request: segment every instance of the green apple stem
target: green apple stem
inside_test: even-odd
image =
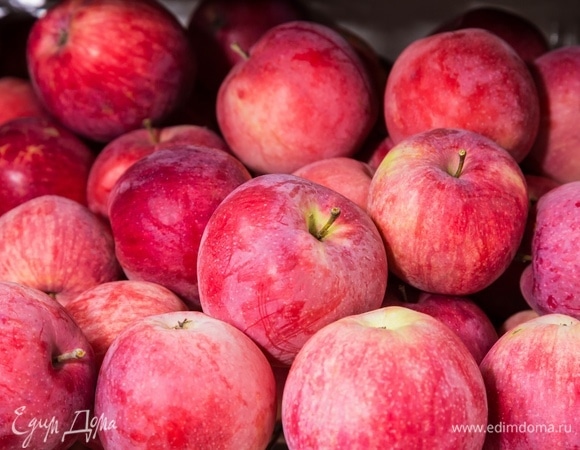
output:
[[[466,155],[466,151],[465,149],[461,149],[458,153],[459,157],[459,163],[456,171],[453,176],[456,178],[459,178],[462,172],[465,160]]]
[[[238,54],[245,60],[249,59],[249,53],[242,49],[240,45],[236,42],[233,42],[230,46],[230,48]]]
[[[309,232],[320,241],[327,235],[330,228],[339,216],[341,212],[340,207],[333,207],[330,212],[330,216],[326,223],[321,229],[317,232],[313,214],[309,218]]]
[[[143,120],[143,126],[148,132],[151,140],[153,144],[158,144],[159,142],[159,130],[153,127],[152,122],[150,118],[147,118]]]
[[[69,352],[66,352],[56,356],[54,359],[54,362],[59,363],[61,363],[72,360],[77,360],[82,358],[86,355],[86,351],[80,348],[77,348]]]

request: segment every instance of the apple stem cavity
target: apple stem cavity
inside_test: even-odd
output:
[[[330,216],[325,224],[321,229],[317,231],[313,213],[309,217],[309,231],[317,240],[321,241],[328,233],[330,228],[339,216],[341,212],[340,207],[333,207],[330,212]]]
[[[245,60],[249,59],[249,53],[242,49],[240,45],[236,42],[233,42],[230,46],[231,49],[239,55]]]
[[[57,363],[61,363],[72,360],[76,360],[81,359],[86,355],[86,351],[80,348],[77,348],[73,350],[72,351],[63,353],[54,357],[54,362]]]
[[[192,323],[192,320],[186,318],[182,321],[178,321],[177,325],[174,327],[172,328],[177,329],[186,329],[188,324]]]
[[[462,172],[466,156],[466,151],[465,149],[461,149],[458,153],[459,157],[459,163],[457,168],[454,174],[452,175],[456,178],[459,178]]]
[[[152,122],[150,118],[147,118],[143,120],[143,127],[148,131],[149,135],[150,138],[153,144],[158,144],[159,142],[159,130],[153,127],[153,126]]]

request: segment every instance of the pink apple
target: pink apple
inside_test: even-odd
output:
[[[550,45],[547,37],[539,26],[527,18],[521,13],[503,7],[484,5],[486,6],[474,6],[456,15],[436,28],[434,33],[469,28],[482,28],[495,34],[509,44],[525,62],[530,63],[535,59],[550,50]]]
[[[48,117],[48,113],[44,110],[37,97],[29,80],[8,76],[0,78],[0,126],[13,119],[32,116],[37,117]]]
[[[48,294],[62,304],[65,305],[84,291],[100,283],[120,279],[122,274],[114,252],[114,242],[109,228],[83,205],[64,197],[52,195],[44,195],[27,201],[9,211],[0,217],[0,281],[11,281],[35,288]]]
[[[108,218],[108,203],[111,191],[114,185],[119,178],[133,163],[170,143],[186,143],[220,149],[226,151],[230,151],[221,137],[215,132],[205,127],[194,125],[176,125],[160,128],[148,127],[127,132],[109,142],[98,154],[89,174],[86,187],[88,207],[94,212]]]
[[[541,118],[538,135],[533,147],[527,157],[522,164],[527,171],[551,178],[561,183],[573,181],[580,181],[580,159],[577,154],[580,146],[580,131],[578,127],[578,118],[580,114],[580,45],[573,45],[554,49],[537,58],[532,65],[532,70],[539,94]]]
[[[471,354],[455,333],[433,317],[407,308],[392,306],[337,320],[317,332],[300,350],[288,374],[282,400],[282,420],[286,442],[291,449],[312,448],[337,448],[366,450],[395,448],[464,449],[481,449],[486,434],[474,430],[452,431],[456,427],[464,425],[484,428],[487,421],[487,408],[485,388],[478,366]]]
[[[167,144],[141,159],[128,168],[118,180],[110,194],[109,207],[109,219],[113,233],[117,257],[128,279],[154,282],[163,285],[180,296],[190,308],[199,308],[197,271],[198,261],[198,250],[202,234],[211,215],[224,198],[239,185],[249,180],[251,176],[243,164],[230,154],[219,149],[183,144]]]
[[[515,256],[524,232],[528,210],[528,196],[525,178],[513,157],[496,143],[482,135],[467,130],[437,129],[417,134],[399,143],[389,151],[374,175],[371,183],[367,210],[379,228],[387,249],[390,270],[404,281],[426,292],[462,296],[474,293],[486,287],[500,276]]]
[[[293,21],[271,28],[249,51],[248,58],[234,66],[220,87],[216,107],[218,123],[226,141],[234,153],[255,173],[289,173],[313,161],[336,156],[353,156],[363,143],[374,124],[378,113],[378,98],[368,71],[352,46],[337,32],[329,27],[309,21]]]
[[[208,222],[201,241],[198,258],[198,278],[201,307],[205,313],[232,324],[242,330],[257,342],[275,365],[289,365],[306,340],[323,326],[341,317],[378,308],[383,300],[387,279],[387,263],[384,246],[376,227],[366,212],[352,201],[330,189],[305,179],[288,174],[270,174],[257,177],[238,187],[218,206]]]
[[[2,401],[0,408],[0,446],[6,450],[29,448],[34,449],[59,450],[69,448],[81,435],[77,427],[85,425],[76,417],[92,406],[97,376],[92,349],[82,331],[61,305],[42,292],[16,283],[0,282],[0,321],[2,328],[0,339],[0,390]]]
[[[263,353],[246,335],[234,327],[195,311],[169,313],[143,318],[127,328],[116,338],[106,355],[100,372],[96,391],[95,414],[115,421],[116,428],[98,432],[105,448],[147,449],[156,448],[203,449],[265,449],[274,429],[276,414],[276,387],[272,370]]]
[[[47,119],[36,117],[27,117],[12,120],[0,126],[0,198],[0,215],[30,199],[47,194],[65,196],[83,205],[87,204],[86,188],[90,169],[95,159],[94,153],[79,139],[66,129]]]
[[[531,307],[540,314],[555,313],[567,314],[580,319],[580,261],[577,256],[580,243],[580,181],[562,184],[546,193],[538,200],[531,252],[531,262],[522,273],[520,282],[523,296]]]
[[[83,292],[66,305],[66,309],[80,327],[94,350],[97,368],[100,368],[104,355],[117,335],[126,327],[142,317],[176,311],[184,311],[188,308],[178,296],[163,286],[151,282],[128,280],[118,280],[100,284]]]
[[[501,336],[483,360],[480,367],[486,385],[489,408],[489,422],[484,449],[508,448],[513,449],[576,449],[580,440],[580,416],[574,412],[580,410],[580,388],[577,369],[580,365],[580,321],[564,314],[549,314],[525,322]]]
[[[175,16],[157,0],[66,0],[55,4],[34,25],[29,36],[27,53],[31,80],[42,103],[50,113],[74,132],[95,141],[106,142],[130,130],[140,127],[145,118],[157,123],[167,117],[190,92],[194,78],[194,55],[188,43],[185,29]]]
[[[321,160],[310,163],[294,171],[293,175],[301,177],[317,183],[332,189],[348,198],[362,208],[366,209],[367,200],[370,183],[374,172],[368,164],[350,157],[335,157]]]
[[[479,133],[493,140],[511,154],[520,163],[531,149],[538,131],[540,107],[536,87],[527,65],[507,43],[496,35],[483,29],[470,28],[439,33],[415,40],[404,49],[395,60],[388,79],[384,97],[385,118],[388,132],[395,143],[414,134],[437,128],[459,128]]]
[[[526,322],[531,319],[539,317],[539,314],[535,311],[531,309],[523,309],[510,315],[500,326],[498,330],[498,333],[500,336],[508,332],[516,329],[520,325]]]

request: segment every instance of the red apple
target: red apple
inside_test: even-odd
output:
[[[459,128],[479,133],[493,140],[508,151],[520,163],[531,149],[538,131],[540,106],[536,87],[527,65],[507,43],[496,35],[483,29],[470,28],[439,33],[415,40],[404,49],[395,60],[388,79],[384,97],[385,117],[388,133],[396,144],[414,134],[437,128]]]
[[[74,132],[95,141],[106,142],[126,132],[140,127],[144,119],[149,119],[155,123],[167,117],[190,92],[194,78],[194,55],[189,45],[184,26],[158,0],[66,0],[55,4],[33,25],[28,42],[27,53],[31,80],[41,101],[48,111]]]
[[[234,66],[220,87],[216,106],[218,123],[226,141],[234,153],[255,173],[289,173],[313,161],[336,156],[353,156],[363,143],[374,124],[378,113],[378,99],[368,71],[354,49],[339,33],[327,26],[307,21],[294,21],[273,27],[250,49],[247,59]]]
[[[85,424],[76,418],[92,406],[97,376],[92,349],[82,331],[61,305],[42,292],[16,283],[0,282],[0,322],[2,326],[0,337],[0,390],[2,401],[0,408],[0,446],[6,450],[27,448],[52,450],[69,448],[80,435],[78,426]]]
[[[111,191],[114,185],[119,178],[133,163],[170,143],[174,144],[179,143],[203,146],[229,151],[229,149],[221,137],[215,132],[205,127],[193,125],[175,125],[157,129],[151,127],[130,131],[110,141],[99,153],[91,168],[87,182],[87,202],[90,210],[104,217],[108,217],[108,203]]]
[[[417,134],[399,143],[389,151],[374,175],[371,183],[367,210],[377,225],[384,239],[389,260],[389,269],[402,280],[423,291],[461,296],[472,294],[486,287],[499,277],[508,266],[516,254],[524,232],[528,210],[528,196],[525,178],[513,157],[496,143],[482,135],[467,130],[437,129]]]
[[[85,290],[104,282],[120,279],[122,274],[114,252],[114,242],[110,231],[102,221],[84,206],[63,196],[45,195],[27,201],[9,211],[0,217],[0,280],[15,282],[35,288],[48,294],[62,304],[65,305]]]
[[[580,45],[573,45],[554,49],[537,58],[531,66],[539,95],[540,103],[541,119],[537,138],[529,154],[522,164],[526,171],[551,178],[560,183],[575,181],[580,181],[580,158],[577,151],[580,146],[580,131],[578,127],[578,118],[580,114]]]
[[[106,355],[97,382],[95,414],[115,421],[116,428],[98,432],[105,448],[146,449],[158,448],[201,449],[265,449],[274,429],[276,414],[276,387],[272,370],[263,353],[246,335],[234,327],[195,311],[168,313],[144,318],[125,329],[114,341]]]
[[[484,449],[508,448],[513,449],[576,449],[580,440],[580,416],[574,412],[580,410],[580,386],[578,376],[580,364],[580,320],[561,314],[549,314],[525,322],[500,337],[481,363],[480,368],[486,385],[489,408],[489,422]]]
[[[235,188],[252,177],[243,164],[230,154],[217,149],[186,144],[167,144],[151,154],[141,159],[128,168],[118,180],[110,194],[109,207],[109,219],[113,233],[117,257],[128,279],[154,282],[163,285],[180,296],[190,308],[199,308],[197,271],[198,261],[198,250],[202,234],[211,215],[224,198]]]
[[[520,325],[526,322],[531,319],[539,317],[539,314],[535,311],[531,309],[523,309],[510,315],[500,326],[498,330],[498,333],[500,336],[508,332],[516,329]]]
[[[288,448],[336,448],[373,450],[396,448],[415,449],[481,449],[486,434],[476,430],[452,431],[454,427],[464,425],[485,427],[487,420],[487,408],[485,388],[479,369],[471,354],[455,333],[433,317],[407,308],[393,306],[337,320],[320,330],[302,347],[290,369],[285,386],[282,401],[282,422]]]
[[[0,127],[0,215],[30,199],[47,194],[65,196],[83,205],[87,204],[86,188],[90,169],[95,159],[95,155],[82,141],[69,131],[51,121],[38,117],[28,117],[11,120]]]
[[[374,224],[366,212],[349,199],[328,188],[302,178],[285,174],[270,174],[257,177],[236,188],[217,208],[209,220],[201,241],[198,258],[198,278],[201,307],[205,313],[232,324],[242,330],[257,342],[275,365],[289,365],[306,340],[323,326],[341,317],[374,309],[381,305],[387,282],[387,264],[384,246]]]
[[[369,164],[350,157],[335,157],[321,160],[310,163],[294,171],[293,175],[301,177],[317,183],[332,189],[348,198],[362,208],[366,209],[369,188],[374,171],[371,168]]]
[[[48,117],[48,114],[41,105],[37,97],[29,80],[15,77],[4,76],[0,80],[0,126],[13,119],[32,116],[37,117]]]

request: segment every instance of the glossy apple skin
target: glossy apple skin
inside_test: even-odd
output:
[[[75,422],[75,413],[92,407],[96,383],[97,373],[95,369],[93,350],[79,327],[60,304],[38,290],[12,282],[0,282],[0,321],[2,325],[0,361],[0,390],[2,398],[0,409],[0,446],[6,450],[26,448],[66,450],[81,435],[77,433],[65,434],[81,422]],[[59,363],[53,361],[55,356],[81,348],[86,353],[82,358]],[[34,428],[34,419],[48,424],[52,420],[57,422],[50,432],[45,428]]]
[[[97,142],[107,142],[129,130],[139,128],[145,118],[155,123],[167,117],[191,90],[194,78],[195,62],[184,28],[178,21],[161,3],[154,0],[127,1],[123,0],[67,0],[56,4],[33,25],[28,41],[27,55],[30,78],[42,103],[50,113],[75,133]]]
[[[389,259],[389,269],[402,280],[423,291],[461,296],[474,293],[486,287],[501,275],[515,256],[524,232],[528,210],[528,194],[524,176],[512,156],[488,138],[466,130],[439,129],[417,134],[401,142],[390,150],[373,176],[369,192],[368,211],[380,230],[386,246]],[[454,176],[459,164],[459,152],[462,148],[467,152],[460,177]]]
[[[523,166],[527,171],[551,178],[561,183],[573,181],[580,181],[580,159],[577,154],[580,146],[580,132],[577,125],[580,112],[580,45],[573,45],[555,49],[537,58],[530,67],[538,89],[540,103],[541,119],[537,138],[528,156],[523,162]]]
[[[323,326],[341,317],[377,308],[381,305],[387,278],[387,263],[384,246],[376,228],[368,215],[352,201],[330,189],[299,177],[285,174],[269,174],[257,177],[236,189],[219,205],[207,224],[199,249],[198,276],[201,307],[205,313],[232,324],[242,330],[258,343],[274,365],[289,365],[304,342]],[[313,215],[316,231],[325,225],[334,206],[342,211],[321,241],[309,232],[309,216]]]
[[[60,195],[78,202],[83,205],[87,204],[86,186],[90,170],[96,155],[76,136],[53,121],[38,117],[26,117],[12,120],[0,126],[0,198],[0,215],[28,200],[43,195]]]
[[[335,157],[321,160],[310,163],[294,171],[292,175],[299,176],[327,187],[343,195],[351,200],[363,209],[366,209],[368,193],[372,177],[374,172],[369,164],[350,157]]]
[[[64,197],[52,195],[44,195],[27,201],[9,211],[0,217],[0,280],[15,282],[32,287],[49,294],[64,306],[78,295],[87,289],[104,282],[120,279],[123,275],[115,255],[113,238],[109,228],[83,205]]]
[[[141,129],[129,131],[109,142],[98,154],[90,170],[87,182],[87,202],[90,210],[108,219],[108,202],[112,188],[121,175],[135,162],[168,144],[186,143],[229,151],[226,142],[215,132],[205,127],[194,125],[175,125],[156,129]]]
[[[580,262],[577,257],[580,244],[580,232],[578,225],[580,218],[580,181],[563,184],[545,194],[538,200],[535,226],[532,241],[531,262],[522,273],[520,283],[522,294],[530,306],[540,314],[555,313],[567,314],[580,319]]]
[[[504,334],[485,357],[480,366],[487,390],[489,409],[489,425],[497,427],[497,432],[487,433],[484,449],[508,448],[512,449],[549,448],[573,449],[577,447],[580,437],[580,416],[570,413],[580,408],[580,391],[578,381],[578,368],[580,364],[580,321],[569,316],[560,314],[549,314],[525,322]]]
[[[255,173],[289,173],[313,161],[335,156],[352,156],[362,144],[375,122],[378,112],[378,100],[373,83],[363,63],[353,48],[339,33],[324,25],[305,21],[293,21],[272,28],[252,47],[247,60],[234,66],[220,87],[216,105],[217,119],[224,138],[234,153]]]
[[[105,448],[149,449],[153,448],[257,450],[266,448],[274,427],[276,415],[276,386],[271,367],[262,352],[246,335],[234,327],[196,311],[161,314],[144,318],[125,329],[112,344],[104,359],[96,390],[95,413],[116,421],[117,429],[98,433]]]
[[[450,432],[452,426],[464,424],[486,427],[487,409],[485,388],[478,366],[470,353],[455,333],[431,316],[398,306],[391,306],[362,314],[339,319],[320,330],[307,342],[298,354],[287,377],[282,402],[282,421],[289,448],[348,449],[426,448],[435,449],[481,449],[485,435],[479,432]]]
[[[529,152],[538,131],[540,109],[537,90],[527,65],[505,41],[487,30],[470,28],[455,31],[443,32],[415,40],[405,48],[395,60],[387,81],[384,97],[385,119],[388,133],[396,143],[417,133],[437,128],[459,128],[479,133],[491,139],[504,148],[520,163]]]
[[[163,285],[180,296],[190,308],[199,309],[198,281],[197,277],[198,251],[202,234],[211,215],[224,198],[239,185],[249,180],[251,176],[242,163],[230,154],[220,150],[183,144],[169,144],[133,164],[119,179],[110,194],[109,219],[113,233],[117,257],[128,279],[154,282]]]
[[[44,110],[37,97],[29,80],[16,77],[5,76],[0,78],[0,125],[2,125],[10,120],[18,118],[31,116],[38,117],[47,117],[48,113]]]

